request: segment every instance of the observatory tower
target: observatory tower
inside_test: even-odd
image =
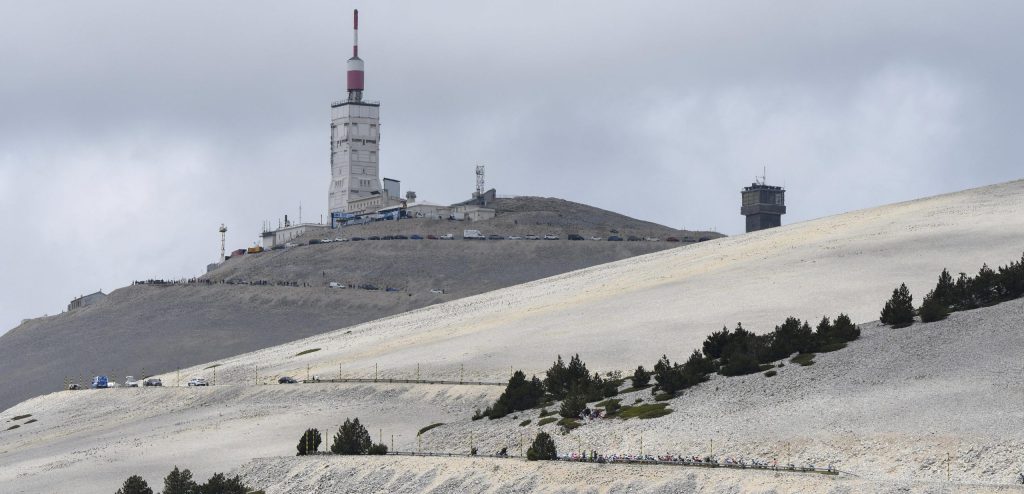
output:
[[[740,213],[746,217],[746,233],[764,229],[781,226],[781,215],[786,214],[785,197],[785,191],[784,187],[767,185],[765,175],[757,179],[752,185],[744,188],[741,192],[742,201]]]
[[[364,81],[364,65],[358,54],[358,10],[353,14],[354,28],[353,55],[347,62],[347,84],[348,96],[346,100],[331,103],[331,183],[329,189],[329,212],[333,215],[350,212],[349,202],[381,194],[381,185],[379,171],[379,143],[380,137],[379,102],[363,101]]]

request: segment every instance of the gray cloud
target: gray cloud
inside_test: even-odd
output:
[[[366,61],[368,98],[382,100],[382,171],[426,199],[449,202],[466,197],[473,186],[473,165],[486,163],[489,182],[503,193],[561,196],[677,227],[714,227],[729,234],[742,231],[737,191],[766,165],[770,179],[789,187],[790,222],[1020,177],[1022,98],[1020,4],[1015,2],[717,2],[636,2],[628,8],[613,2],[458,2],[376,2],[361,6],[361,54]],[[227,222],[232,247],[252,244],[262,221],[299,213],[316,220],[327,205],[329,101],[344,97],[344,61],[349,55],[351,2],[181,2],[160,5],[123,1],[101,3],[3,3],[0,7],[0,211],[14,232],[1,248],[6,283],[0,296],[0,332],[24,318],[57,312],[73,296],[102,288],[109,290],[136,278],[194,276],[217,255],[217,225]]]

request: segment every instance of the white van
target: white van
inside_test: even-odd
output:
[[[463,239],[470,240],[476,239],[483,240],[486,238],[479,230],[472,230],[466,229],[468,230],[464,230]]]

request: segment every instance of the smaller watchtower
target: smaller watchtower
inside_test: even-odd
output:
[[[742,201],[740,213],[746,217],[746,232],[751,232],[769,228],[781,226],[781,216],[786,213],[785,198],[785,188],[778,186],[766,185],[766,177],[761,176],[752,185],[744,188],[741,192]]]

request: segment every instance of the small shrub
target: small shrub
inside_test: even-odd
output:
[[[383,444],[372,444],[367,450],[366,455],[386,455],[388,451],[388,447]]]
[[[563,418],[557,422],[557,425],[561,426],[564,432],[568,432],[583,425],[576,419],[574,418]]]
[[[656,401],[660,401],[658,402],[666,401],[670,400],[674,398],[674,394],[662,393],[658,393],[654,395],[655,402]]]
[[[30,424],[38,421],[34,418],[29,420],[23,423],[27,424]]]
[[[321,348],[311,348],[313,349],[308,349],[300,352],[295,355],[296,357],[299,356],[305,355],[311,353],[321,350]]]
[[[798,364],[802,366],[807,366],[815,364],[813,360],[816,355],[813,353],[802,353],[797,355],[790,359],[790,362]]]
[[[153,494],[153,492],[146,481],[141,477],[137,475],[132,475],[125,481],[120,489],[115,494]]]
[[[893,291],[892,297],[885,304],[880,315],[880,322],[887,324],[895,328],[899,328],[906,327],[912,324],[914,320],[913,298],[905,284],[901,284],[901,286]]]
[[[553,411],[549,411],[545,408],[542,408],[539,415],[540,418],[546,417],[550,415],[554,415],[558,412]]]
[[[20,415],[16,416],[11,419],[15,421],[20,420],[31,417],[33,415],[31,414],[23,414],[25,415]]]
[[[619,418],[626,419],[634,418],[647,419],[659,417],[672,413],[673,410],[669,409],[667,403],[653,403],[640,405],[623,407],[617,415]]]
[[[437,427],[444,425],[444,423],[436,423],[424,427],[419,430],[417,434],[417,436],[421,435]]]
[[[764,376],[768,377],[772,377],[777,375],[777,372],[774,370],[770,370],[766,372],[765,371]]]
[[[550,460],[557,458],[557,452],[555,444],[550,435],[544,432],[539,432],[532,444],[527,451],[527,458],[529,461]]]
[[[19,424],[15,424],[5,429],[7,430],[11,430],[19,428],[20,426]]]
[[[474,415],[470,419],[474,421],[479,420],[487,416],[487,415],[478,408],[474,411]],[[490,407],[488,407],[487,411],[490,411]]]
[[[816,352],[819,353],[826,353],[836,351],[844,348],[848,345],[844,342],[831,342],[817,347]]]
[[[541,419],[537,422],[538,427],[554,422],[556,422],[558,419],[554,417],[547,417]]]
[[[527,419],[519,423],[520,428],[521,427],[524,427],[528,425],[532,422],[532,419]]]

